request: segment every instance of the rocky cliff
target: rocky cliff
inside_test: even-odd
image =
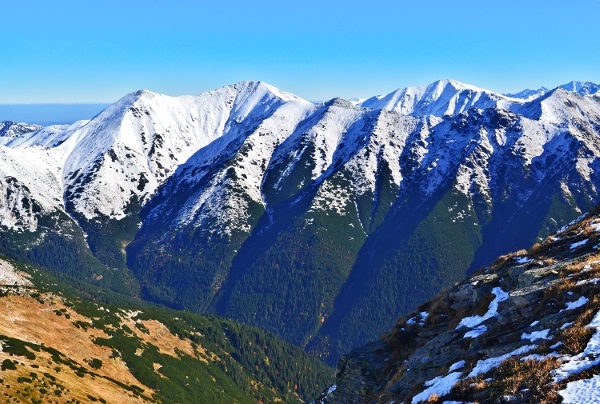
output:
[[[490,266],[482,269],[466,280],[456,284],[421,306],[413,313],[399,320],[396,325],[379,340],[354,351],[339,361],[336,383],[320,396],[319,403],[406,402],[597,402],[600,398],[600,256],[598,250],[600,239],[600,207],[531,248],[500,257]]]

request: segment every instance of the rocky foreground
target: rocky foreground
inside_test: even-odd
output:
[[[600,401],[600,244],[600,208],[528,250],[523,250],[498,258],[495,263],[443,292],[410,315],[399,320],[395,327],[377,341],[354,351],[339,362],[336,383],[320,396],[318,403],[330,403],[509,402],[556,402],[587,403]]]

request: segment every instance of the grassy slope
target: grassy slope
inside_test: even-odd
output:
[[[333,378],[333,371],[303,352],[260,330],[215,317],[207,317],[150,306],[125,296],[119,296],[84,285],[87,290],[82,293],[61,283],[42,270],[27,265],[19,267],[31,273],[37,288],[5,287],[1,299],[9,309],[2,312],[0,324],[0,339],[5,347],[0,355],[15,365],[16,369],[2,371],[3,390],[12,396],[45,401],[48,397],[92,401],[87,395],[110,402],[119,402],[124,396],[161,402],[273,402],[279,400],[290,402],[316,396]],[[120,301],[119,306],[99,301]],[[83,297],[97,295],[99,302]],[[14,322],[13,318],[25,318],[26,322]],[[30,372],[37,373],[36,379],[29,376]]]

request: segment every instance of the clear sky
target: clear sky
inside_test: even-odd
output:
[[[211,1],[107,0],[97,1],[65,0],[24,0],[3,2],[0,14],[0,103],[112,102],[129,92],[142,88],[171,95],[194,94],[244,80],[261,80],[310,100],[322,100],[334,97],[365,97],[388,92],[400,87],[427,83],[443,78],[450,78],[499,92],[508,92],[543,86],[552,87],[573,80],[600,82],[600,0],[487,0],[481,1],[453,0],[391,0],[363,1],[347,0],[293,1],[281,0]]]

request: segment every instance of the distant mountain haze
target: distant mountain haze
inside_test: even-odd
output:
[[[78,104],[0,104],[0,121],[8,121],[23,122],[45,126],[59,124],[69,124],[78,121],[92,118],[109,105],[108,103]]]

